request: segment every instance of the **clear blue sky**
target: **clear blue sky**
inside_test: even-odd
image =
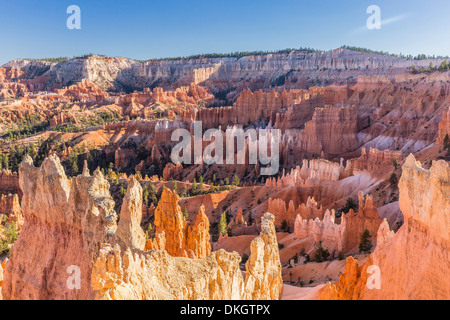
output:
[[[142,59],[190,55],[200,53],[264,50],[274,50],[287,48],[310,47],[327,50],[336,48],[345,44],[396,53],[450,55],[450,1],[446,0],[284,0],[260,0],[256,1],[240,0],[166,0],[162,1],[114,0],[89,1],[79,0],[28,1],[16,0],[0,0],[0,65],[15,58],[37,58],[81,55],[87,53],[93,53]],[[369,30],[365,27],[368,16],[366,8],[374,3],[381,8],[381,16],[384,23],[381,30]],[[81,7],[81,30],[69,30],[66,26],[67,15],[66,10],[71,3]]]

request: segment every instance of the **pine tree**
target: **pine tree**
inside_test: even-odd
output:
[[[450,145],[450,139],[448,134],[446,134],[446,136],[444,138],[443,142],[444,148],[448,148]]]
[[[191,194],[194,195],[197,193],[197,183],[195,178],[194,178],[191,189]]]
[[[135,173],[136,178],[138,181],[142,180],[142,176],[140,172],[141,171],[136,171],[136,175]]]
[[[372,244],[370,240],[371,236],[368,230],[366,228],[361,236],[361,240],[359,246],[359,252],[365,252],[369,251],[372,247]]]
[[[397,169],[398,163],[398,162],[397,158],[394,158],[393,160],[393,164],[396,169]]]
[[[148,201],[149,195],[148,187],[146,185],[143,190],[143,200],[145,205],[148,205]]]
[[[289,230],[288,224],[286,220],[283,220],[281,224],[281,230],[285,232],[288,232]]]
[[[314,258],[316,262],[322,262],[327,259],[330,255],[330,254],[327,248],[325,251],[322,246],[322,242],[320,240],[317,248],[315,252]]]
[[[182,194],[181,192],[181,197],[186,197],[187,195],[187,190],[188,192],[187,187],[185,184],[184,187]]]
[[[189,215],[186,207],[185,207],[183,212],[183,216],[186,221],[189,219]]]
[[[233,178],[232,184],[235,186],[239,186],[240,184],[240,180],[238,176],[236,174]]]
[[[199,190],[202,191],[203,191],[203,187],[204,181],[202,175],[200,175],[199,180]]]
[[[222,214],[219,221],[218,230],[219,234],[222,234],[223,237],[226,233],[227,235],[227,228],[226,217],[226,213],[222,213]]]
[[[178,189],[177,185],[177,181],[175,179],[173,182],[173,191],[176,191],[176,193]]]
[[[449,65],[447,61],[448,60],[444,60],[441,64],[439,68],[440,71],[448,71],[449,69]]]
[[[397,177],[398,176],[394,173],[393,172],[389,179],[390,184],[394,186],[396,185],[398,181]]]

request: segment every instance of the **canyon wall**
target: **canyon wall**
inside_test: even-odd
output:
[[[184,58],[164,60],[151,60],[140,62],[124,58],[93,56],[82,58],[76,58],[58,63],[18,59],[7,63],[2,67],[20,69],[26,73],[24,77],[30,79],[37,76],[45,75],[49,77],[47,87],[57,84],[61,86],[66,86],[81,81],[84,77],[102,87],[108,87],[113,86],[117,89],[136,89],[141,90],[145,87],[172,87],[187,86],[191,83],[203,84],[216,92],[223,90],[230,90],[233,85],[238,93],[246,88],[256,90],[285,83],[290,86],[301,85],[307,82],[308,77],[323,81],[327,80],[329,84],[344,84],[349,77],[356,79],[355,75],[377,75],[381,69],[387,74],[392,75],[400,74],[413,64],[427,67],[431,61],[435,65],[439,65],[444,59],[424,60],[408,60],[384,55],[356,52],[345,49],[337,49],[330,51],[312,51],[294,50],[287,52],[239,57],[207,58],[202,57],[194,58]]]

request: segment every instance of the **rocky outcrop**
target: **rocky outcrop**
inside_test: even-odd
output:
[[[11,194],[18,194],[20,198],[22,194],[22,192],[19,186],[19,177],[17,173],[15,172],[13,173],[9,170],[7,170],[3,169],[0,173],[0,194],[6,195]]]
[[[237,253],[229,253],[223,250],[210,253],[196,251],[196,255],[209,255],[201,259],[193,259],[171,256],[167,251],[155,250],[145,251],[141,249],[144,244],[143,231],[138,229],[142,212],[141,208],[142,196],[140,184],[132,176],[122,207],[120,221],[116,224],[117,216],[114,211],[114,203],[110,195],[108,182],[98,169],[92,177],[85,167],[83,174],[71,179],[67,178],[57,156],[46,158],[40,168],[35,168],[30,157],[26,158],[19,168],[20,184],[24,192],[22,201],[25,223],[21,233],[12,250],[10,260],[6,263],[2,293],[4,299],[218,299],[279,299],[281,292],[282,281],[278,247],[272,215],[266,213],[263,218],[261,235],[254,240],[249,260],[246,265],[247,270],[245,281],[239,267],[240,257]],[[207,226],[207,217],[201,209],[189,234],[190,242],[197,244],[209,238],[203,231]],[[168,203],[177,196],[166,189],[163,199],[164,208],[177,211],[177,203]]]
[[[101,244],[106,241],[107,237],[115,232],[117,215],[114,211],[114,202],[109,193],[109,184],[98,169],[93,177],[83,174],[71,180],[66,177],[58,157],[52,155],[44,160],[40,168],[34,168],[31,157],[26,157],[19,169],[19,180],[23,195],[21,205],[25,220],[21,233],[14,245],[6,267],[2,293],[4,299],[92,299],[96,295],[90,284],[93,261],[96,257]],[[81,284],[80,290],[71,290],[67,284],[68,278],[72,272],[78,273]]]
[[[305,239],[311,237],[316,245],[320,242],[323,248],[328,250],[332,257],[336,256],[339,251],[343,250],[341,231],[341,225],[335,223],[335,214],[334,210],[327,210],[324,215],[323,221],[318,218],[312,219],[303,219],[301,215],[297,215],[295,222],[294,231],[295,239]],[[314,251],[309,252],[313,258]]]
[[[342,251],[344,253],[352,252],[357,253],[362,233],[367,229],[372,237],[372,243],[377,244],[374,239],[382,220],[378,215],[377,209],[373,202],[373,197],[367,194],[365,198],[361,191],[358,196],[359,202],[359,209],[356,214],[352,209],[346,214],[342,215],[340,224],[335,224],[335,214],[333,209],[331,212],[327,210],[324,215],[323,220],[318,218],[304,218],[301,214],[296,216],[294,227],[295,239],[303,239],[311,237],[317,245],[321,241],[324,248],[329,250],[332,255],[337,256],[338,252]]]
[[[105,244],[100,251],[99,257],[94,264],[92,286],[97,292],[96,299],[279,299],[282,287],[281,266],[279,259],[278,248],[273,221],[273,216],[266,214],[262,220],[263,229],[252,245],[251,254],[246,266],[247,271],[245,281],[239,268],[240,257],[236,252],[230,253],[223,250],[216,251],[201,259],[194,259],[173,257],[165,251],[151,251],[145,252],[131,248],[125,250],[118,245]],[[196,221],[201,222],[204,216],[201,210]]]
[[[211,253],[210,236],[209,231],[210,227],[209,220],[205,212],[205,207],[202,205],[200,208],[195,220],[194,223],[187,228],[186,242],[186,246],[187,250],[191,250],[194,257],[199,258],[208,257]]]
[[[265,213],[262,218],[261,223],[261,234],[251,242],[249,259],[246,263],[246,277],[244,285],[244,298],[252,300],[276,300],[281,296],[282,288],[281,265],[279,257],[278,244],[274,226],[274,219],[273,215],[269,213]]]
[[[125,246],[144,250],[146,242],[146,237],[141,227],[143,198],[142,197],[142,188],[140,184],[133,175],[129,180],[130,183],[122,203],[120,214],[120,218],[117,229],[116,235],[124,242]]]
[[[209,220],[205,213],[205,209],[202,205],[192,226],[184,218],[181,209],[178,203],[179,198],[175,191],[164,188],[162,192],[161,199],[155,211],[155,218],[156,234],[164,232],[165,238],[165,249],[170,255],[175,256],[197,258],[207,257],[211,252],[209,229]]]
[[[6,257],[0,264],[0,300],[3,300],[2,293],[2,289],[4,277],[4,273],[6,264],[8,260]]]
[[[161,195],[161,198],[155,211],[155,219],[154,223],[156,227],[156,233],[163,232],[165,233],[166,245],[165,249],[170,255],[175,256],[187,257],[186,246],[186,235],[188,223],[184,219],[180,206],[178,204],[179,198],[176,192],[172,192],[168,188],[164,188]]]
[[[5,215],[7,218],[7,223],[15,222],[14,223],[18,232],[20,232],[24,222],[23,216],[22,214],[18,195],[16,194],[12,195],[10,194],[6,196],[1,194],[0,205],[0,215]]]
[[[448,110],[444,112],[443,112],[441,121],[439,124],[438,133],[437,144],[443,144],[444,140],[447,135],[450,137],[450,108],[448,108]]]
[[[321,220],[324,218],[324,211],[322,207],[318,205],[314,198],[308,197],[306,203],[302,203],[297,207],[295,207],[294,201],[290,200],[286,208],[286,202],[282,199],[276,199],[268,198],[268,207],[267,211],[272,213],[275,217],[275,226],[280,229],[285,221],[287,226],[291,232],[294,230],[294,222],[299,215],[301,219],[305,219],[307,220],[311,219],[313,220],[317,218]]]
[[[72,101],[100,101],[106,99],[109,95],[104,90],[100,88],[94,83],[86,79],[82,79],[81,81],[77,83],[66,88],[56,90],[56,93]]]
[[[180,178],[180,175],[183,169],[183,166],[180,164],[173,165],[175,164],[169,162],[169,163],[166,164],[163,171],[163,175],[162,175],[164,180],[168,181],[172,179],[176,179],[175,180]]]
[[[239,268],[240,256],[235,252],[231,253],[221,250],[212,253],[208,257],[200,259],[194,259],[175,257],[170,256],[166,251],[152,251],[144,252],[128,248],[124,253],[120,246],[105,245],[100,251],[99,257],[96,261],[93,272],[93,286],[97,291],[96,299],[226,299],[279,299],[281,295],[282,282],[277,240],[273,223],[273,216],[267,213],[262,220],[263,229],[259,237],[253,239],[250,257],[246,264],[246,274],[245,281]]]
[[[378,232],[378,245],[365,264],[359,267],[354,259],[348,257],[346,270],[337,283],[330,284],[322,289],[319,295],[320,299],[448,299],[450,295],[450,278],[446,275],[450,261],[448,253],[450,245],[450,219],[447,211],[450,206],[450,168],[448,162],[442,161],[434,161],[430,170],[424,169],[415,159],[413,155],[409,155],[402,168],[403,172],[399,183],[400,195],[400,207],[405,218],[405,223],[395,235],[388,231],[387,221],[382,224]],[[367,283],[369,277],[368,268],[373,265],[378,266],[380,273],[380,289],[370,289]]]
[[[347,161],[345,170],[349,175],[353,175],[357,174],[362,171],[373,171],[384,168],[387,166],[391,166],[394,167],[394,160],[398,163],[402,161],[402,151],[380,150],[371,147],[367,153],[366,148],[361,148],[361,156],[355,159],[351,159]]]
[[[286,174],[283,170],[282,175],[278,178],[268,178],[266,181],[266,187],[277,187],[282,188],[287,187],[316,186],[322,181],[338,181],[345,170],[345,169],[342,163],[336,163],[321,159],[314,159],[310,160],[304,159],[301,167],[298,166]]]
[[[361,191],[358,195],[359,208],[356,214],[353,209],[350,209],[348,213],[342,215],[341,220],[340,234],[342,243],[342,251],[347,252],[353,249],[357,250],[357,248],[361,240],[362,233],[367,229],[372,237],[372,241],[375,241],[377,232],[382,221],[378,214],[377,208],[373,202],[373,197],[369,195],[364,196]]]

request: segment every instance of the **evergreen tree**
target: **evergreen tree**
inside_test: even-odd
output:
[[[189,215],[186,207],[185,207],[183,212],[183,216],[186,221],[189,219]]]
[[[322,242],[320,240],[317,248],[315,252],[315,261],[318,262],[322,262],[327,259],[330,255],[330,254],[327,248],[325,251],[322,246]]]
[[[204,181],[202,175],[200,175],[199,180],[199,191],[203,191],[203,187]]]
[[[448,134],[446,134],[446,136],[444,138],[443,142],[444,148],[446,148],[450,147],[450,139]]]
[[[145,205],[148,205],[148,201],[149,195],[148,187],[146,185],[143,190],[143,200]]]
[[[234,186],[239,186],[240,184],[240,180],[238,176],[236,175],[234,175],[232,183]]]
[[[397,158],[394,158],[393,160],[393,164],[396,169],[397,169],[398,163],[398,162]]]
[[[394,173],[393,172],[389,179],[390,184],[393,186],[395,186],[396,185],[398,181],[397,177],[398,176]]]
[[[289,230],[288,224],[286,220],[283,220],[281,224],[281,230],[285,232],[288,232]]]
[[[371,236],[368,230],[366,228],[361,236],[361,240],[359,246],[359,252],[365,252],[369,251],[372,247],[371,240],[370,241]]]
[[[226,217],[226,213],[222,213],[222,214],[219,221],[218,230],[219,234],[222,234],[223,237],[226,233],[227,235],[227,226]]]
[[[191,194],[194,195],[197,193],[197,183],[195,178],[194,178],[191,189]]]

